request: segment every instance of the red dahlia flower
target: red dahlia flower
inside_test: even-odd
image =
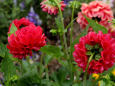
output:
[[[28,20],[29,19],[23,18],[19,20],[17,19],[16,19],[11,23],[9,27],[9,32],[12,24],[13,23],[14,23],[18,30],[19,29],[22,27],[27,26],[31,24],[34,24]]]
[[[51,15],[53,14],[56,15],[57,14],[59,10],[57,5],[55,4],[56,3],[49,0],[44,0],[40,3],[42,10],[42,11],[47,12]],[[66,4],[64,4],[64,1],[60,1],[61,9],[61,11],[64,11],[64,9],[66,6]]]
[[[87,21],[83,15],[84,15],[91,19],[95,20],[100,24],[106,27],[106,28],[110,28],[109,27],[111,24],[107,21],[112,20],[113,16],[113,14],[111,10],[110,6],[100,1],[93,1],[88,4],[83,3],[81,8],[81,12],[78,13],[78,16],[77,21],[80,25],[80,27],[84,29],[84,27],[85,29],[88,23]]]
[[[79,43],[74,46],[75,50],[73,53],[74,58],[80,68],[81,67],[85,72],[86,66],[88,63],[89,58],[92,54],[93,56],[93,57],[89,64],[88,68],[88,72],[89,74],[94,73],[101,73],[113,66],[113,65],[115,61],[115,40],[112,38],[111,38],[110,34],[104,34],[100,31],[98,34],[94,32],[90,32],[85,36],[80,38],[80,39]]]
[[[13,54],[13,56],[20,59],[24,58],[28,55],[32,56],[30,55],[32,55],[32,50],[37,51],[42,47],[45,45],[46,45],[46,43],[45,39],[46,39],[45,35],[44,35],[41,27],[39,26],[36,27],[34,24],[30,24],[30,25],[23,27],[15,32],[15,34],[11,34],[9,38],[8,36],[8,43],[7,47],[10,51],[11,54]]]

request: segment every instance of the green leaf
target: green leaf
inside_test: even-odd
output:
[[[56,34],[57,32],[57,30],[56,29],[52,29],[49,31],[53,34]]]
[[[15,32],[17,31],[17,28],[14,24],[14,22],[11,26],[10,31],[8,34],[9,37],[11,34],[15,34],[16,36]]]
[[[0,44],[0,55],[1,57],[5,57],[5,53],[7,50],[6,46],[4,44]]]
[[[6,57],[2,60],[1,66],[1,70],[4,74],[5,80],[10,80],[16,73],[16,68],[12,60],[10,59],[12,58]]]
[[[63,54],[60,48],[56,46],[48,45],[47,45],[43,47],[39,50],[44,53],[55,57],[59,57],[63,56]]]
[[[108,33],[107,29],[103,26],[99,24],[93,20],[88,18],[89,17],[84,16],[88,22],[90,24],[88,25],[92,27],[94,31],[98,33],[98,31],[102,31],[104,34]]]

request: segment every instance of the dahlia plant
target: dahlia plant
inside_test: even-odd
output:
[[[8,41],[7,45],[0,44],[0,57],[2,57],[2,61],[0,65],[1,67],[0,71],[3,73],[3,80],[0,80],[0,85],[7,86],[114,86],[115,76],[115,71],[114,67],[115,61],[115,37],[113,36],[115,31],[113,27],[115,23],[115,21],[113,18],[113,13],[109,5],[100,1],[93,1],[89,3],[82,3],[78,1],[74,0],[42,0],[40,4],[42,12],[46,12],[49,14],[48,17],[55,18],[55,23],[53,18],[52,25],[48,25],[48,26],[43,23],[43,26],[38,26],[37,22],[31,21],[34,17],[38,16],[33,9],[35,8],[31,5],[30,12],[26,18],[15,19],[10,23],[8,31]],[[47,34],[46,29],[50,29],[48,28],[51,27],[50,33],[58,35],[58,42],[52,45]],[[69,23],[65,20],[67,19],[64,15],[64,11],[67,11],[66,7],[71,9],[71,15]],[[76,25],[77,21],[80,26],[81,33],[75,32],[76,28],[75,23]],[[74,16],[77,14],[77,17]],[[39,21],[39,18],[36,19]],[[49,23],[49,21],[45,20],[46,21]],[[65,2],[68,1],[68,3]],[[73,36],[76,35],[78,36]]]

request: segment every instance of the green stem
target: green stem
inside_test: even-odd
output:
[[[87,86],[86,83],[87,78],[86,80],[87,77],[87,71],[89,66],[89,62],[90,63],[92,59],[94,54],[92,54],[89,58],[85,71],[84,76],[83,86]]]
[[[40,60],[40,77],[42,80],[42,70],[43,58],[44,54],[42,53]]]
[[[70,47],[72,44],[73,40],[72,36],[73,38],[73,22],[71,22],[71,26],[70,37]],[[72,14],[71,21],[73,21],[74,17],[74,4],[72,7]]]
[[[74,78],[74,73],[72,69],[73,69],[72,58],[72,49],[71,51],[73,40],[73,26],[74,14],[74,4],[72,7],[72,12],[71,23],[69,24],[71,24],[70,37],[70,58],[68,59],[69,61],[70,66],[71,70],[71,79],[73,82]]]
[[[66,27],[67,30],[71,25],[71,23],[73,23],[77,18],[77,17],[73,19],[74,20],[70,22]]]
[[[59,13],[61,20],[61,21],[63,28],[62,27],[63,31],[64,31],[64,26],[63,17],[62,12],[60,6],[59,2],[60,3],[58,0],[54,0],[57,5],[59,9]],[[65,49],[65,51],[68,58],[69,58],[68,50],[66,37],[65,32],[63,34],[64,43]]]

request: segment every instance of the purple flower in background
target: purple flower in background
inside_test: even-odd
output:
[[[23,0],[20,4],[21,11],[23,11],[25,7],[25,2]]]
[[[0,84],[0,86],[2,86],[2,84]]]
[[[28,19],[36,25],[41,25],[42,23],[42,21],[40,19],[38,14],[36,14],[33,8],[32,6],[30,9],[30,13],[29,11],[28,16],[25,17]]]
[[[71,0],[63,0],[65,4],[66,4],[70,3],[68,2],[73,0]]]

